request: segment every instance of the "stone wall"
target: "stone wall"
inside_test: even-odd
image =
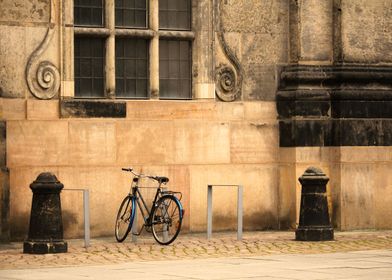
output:
[[[278,229],[277,210],[278,134],[274,102],[238,102],[234,103],[157,101],[128,101],[126,118],[91,118],[60,118],[59,101],[43,101],[27,100],[16,106],[24,110],[7,121],[7,163],[10,170],[11,196],[11,234],[13,238],[22,238],[27,231],[31,199],[30,183],[43,171],[53,172],[67,188],[90,188],[92,236],[111,235],[117,210],[122,199],[129,190],[130,176],[121,171],[121,167],[133,166],[137,172],[166,176],[170,178],[169,188],[183,192],[183,203],[186,210],[184,229],[194,231],[206,230],[206,192],[208,184],[244,184],[244,229]],[[236,228],[236,189],[214,189],[214,230],[232,229]],[[82,194],[64,190],[61,195],[66,236],[79,236],[82,232]]]

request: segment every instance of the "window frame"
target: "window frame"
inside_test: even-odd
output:
[[[193,57],[193,41],[196,37],[192,27],[192,19],[193,13],[191,0],[189,0],[189,23],[190,29],[179,30],[175,29],[159,28],[159,2],[155,0],[146,0],[146,27],[127,27],[115,25],[115,0],[102,0],[103,6],[102,10],[103,20],[103,26],[80,26],[74,24],[74,19],[72,19],[73,31],[73,38],[94,37],[98,37],[104,39],[105,53],[103,58],[104,64],[104,88],[103,97],[90,97],[76,96],[75,87],[72,94],[74,99],[98,99],[141,100],[145,99],[168,100],[191,100],[194,98],[193,93],[193,77],[192,73]],[[145,39],[148,41],[148,64],[147,91],[145,97],[117,97],[115,91],[116,78],[115,67],[116,56],[115,53],[115,42],[116,38]],[[190,75],[189,80],[189,98],[180,97],[166,98],[162,98],[159,93],[159,82],[160,78],[159,71],[159,40],[176,40],[189,42],[189,71]],[[75,59],[73,54],[71,64],[75,65]],[[74,6],[72,2],[72,10]],[[73,80],[75,80],[73,72]]]

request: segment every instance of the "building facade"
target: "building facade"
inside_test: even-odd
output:
[[[222,0],[1,0],[0,5],[0,77],[1,179],[0,190],[1,212],[0,228],[2,240],[21,240],[27,235],[32,195],[29,185],[41,172],[52,171],[67,188],[86,188],[90,189],[91,227],[93,236],[112,235],[118,206],[129,188],[130,177],[120,169],[132,166],[136,171],[170,177],[169,188],[182,192],[185,211],[184,230],[194,232],[206,230],[207,184],[240,184],[244,186],[244,228],[250,230],[277,229],[295,229],[298,219],[300,192],[298,177],[310,166],[320,167],[330,178],[328,189],[331,219],[335,227],[342,230],[392,228],[392,176],[389,170],[392,164],[392,0],[264,0],[260,1]],[[228,188],[214,189],[214,230],[227,230],[236,228],[236,190]],[[66,191],[61,193],[65,237],[77,237],[83,234],[81,193]]]

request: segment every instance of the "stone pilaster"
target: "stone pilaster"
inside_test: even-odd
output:
[[[299,43],[300,47],[299,60],[299,64],[327,64],[332,62],[333,54],[333,0],[299,0]]]

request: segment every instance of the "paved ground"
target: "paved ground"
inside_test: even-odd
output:
[[[337,232],[335,241],[323,242],[298,242],[293,240],[294,232],[245,232],[243,241],[237,241],[234,233],[224,233],[214,234],[212,240],[207,240],[204,235],[182,235],[170,246],[159,246],[150,235],[141,239],[135,244],[129,241],[122,243],[115,242],[114,238],[94,239],[88,249],[83,248],[83,240],[68,240],[69,252],[64,254],[31,255],[22,253],[22,243],[0,245],[0,279],[66,279],[56,275],[66,275],[68,279],[104,279],[110,277],[114,279],[125,279],[131,273],[134,279],[231,279],[250,278],[261,279],[275,277],[279,279],[333,279],[370,279],[372,274],[372,279],[392,279],[392,231],[378,231],[376,232]]]
[[[170,280],[192,279],[197,280],[212,279],[216,280],[241,279],[285,279],[289,280],[300,279],[311,279],[326,280],[349,279],[363,280],[367,279],[376,280],[392,279],[392,251],[380,250],[382,251],[364,251],[344,253],[301,255],[276,255],[270,256],[202,259],[190,260],[164,261],[136,262],[112,265],[88,266],[57,268],[47,268],[23,270],[0,270],[0,278],[4,280],[30,279],[45,280],[67,280],[71,279],[80,280],[98,279],[135,280],[141,279]]]

